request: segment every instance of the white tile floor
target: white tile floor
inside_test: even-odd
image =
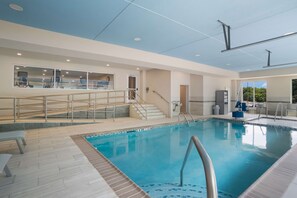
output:
[[[31,130],[27,131],[26,139],[28,144],[25,149],[25,154],[20,154],[15,141],[5,142],[0,142],[0,153],[12,153],[13,156],[8,165],[12,172],[16,176],[13,184],[0,187],[0,198],[5,197],[13,198],[16,197],[30,198],[41,197],[78,197],[82,198],[89,197],[117,197],[117,196],[86,158],[75,144],[70,137],[71,135],[105,131],[126,128],[138,127],[166,123],[174,122],[178,119],[167,119],[143,121],[130,118],[120,118],[115,121],[107,120],[102,123],[76,126]],[[290,197],[297,194],[297,176],[293,181],[283,195],[283,197]],[[256,117],[254,114],[249,117]]]

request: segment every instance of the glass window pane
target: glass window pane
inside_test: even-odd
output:
[[[297,79],[293,79],[292,82],[292,103],[297,103]]]
[[[243,101],[245,101],[246,102],[248,107],[253,107],[253,84],[255,83],[251,82],[244,82],[242,83],[243,95]]]
[[[114,76],[115,75],[111,74],[95,73],[91,72],[88,75],[89,82],[88,83],[89,89],[97,89],[110,90],[114,89]]]
[[[56,70],[56,88],[67,89],[87,89],[87,72],[74,71],[66,70]]]
[[[21,66],[15,66],[14,69],[14,85],[15,87],[26,88],[53,88],[54,86],[54,81],[53,83],[54,75],[54,69],[44,68],[40,68]]]
[[[266,102],[266,95],[267,85],[266,81],[258,81],[256,82],[255,83],[255,100],[257,103],[261,103]]]

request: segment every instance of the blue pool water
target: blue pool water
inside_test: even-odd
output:
[[[204,197],[206,193],[205,190],[205,178],[202,163],[197,151],[194,148],[191,153],[184,172],[184,187],[178,187],[180,178],[179,175],[182,164],[190,138],[194,135],[198,137],[213,161],[217,180],[218,188],[221,197],[237,197],[246,189],[258,178],[277,160],[297,142],[297,132],[286,128],[252,125],[215,119],[195,122],[188,125],[184,124],[156,127],[148,130],[130,131],[123,133],[110,134],[85,137],[89,142],[132,180],[150,194],[151,197],[182,197],[187,195],[189,197]]]

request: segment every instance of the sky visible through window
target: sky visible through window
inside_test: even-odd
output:
[[[242,85],[244,87],[248,87],[263,88],[267,88],[267,82],[263,81],[256,81],[254,82],[243,82]]]

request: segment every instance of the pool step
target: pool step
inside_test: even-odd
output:
[[[207,191],[206,187],[194,185],[192,184],[184,184],[182,188],[179,184],[175,183],[155,183],[157,184],[152,184],[142,185],[140,186],[144,191],[148,193],[150,197],[159,198],[173,198],[177,197],[182,198],[180,197],[193,198],[203,198],[207,197]],[[218,193],[218,197],[221,198],[232,198],[236,197],[232,195],[219,190]]]
[[[136,104],[132,105],[131,103],[130,108],[130,116],[135,118],[144,119],[146,114],[145,109],[147,110],[147,115],[148,119],[161,119],[166,117],[165,115],[159,108],[152,104],[146,104],[138,105]]]

